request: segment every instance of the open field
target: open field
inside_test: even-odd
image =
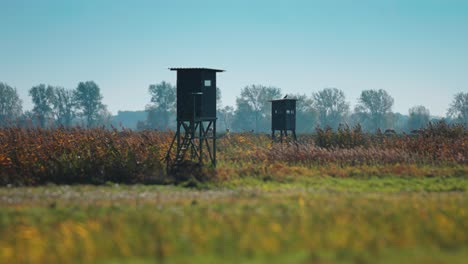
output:
[[[315,136],[302,136],[299,144],[280,144],[271,142],[266,135],[237,134],[221,136],[218,144],[219,162],[216,170],[187,171],[177,177],[165,174],[162,158],[170,142],[171,133],[71,129],[41,130],[1,129],[0,137],[0,263],[332,263],[464,263],[468,257],[468,134],[464,128],[441,126],[428,128],[417,135],[369,135],[350,130],[336,132],[324,131]],[[159,183],[165,185],[144,185],[144,183]]]
[[[341,177],[366,174],[372,176],[394,175],[422,177],[427,176],[441,176],[466,175],[468,162],[468,130],[462,126],[449,126],[443,122],[429,126],[416,135],[397,135],[367,134],[356,128],[345,128],[335,132],[328,130],[318,130],[316,135],[299,136],[299,144],[283,143],[273,143],[268,135],[242,134],[220,135],[217,146],[218,166],[215,174],[205,172],[200,175],[194,175],[197,181],[228,181],[238,178],[254,176],[272,178],[286,178],[296,175],[327,175]],[[17,186],[51,184],[102,184],[107,182],[122,183],[180,183],[188,178],[177,179],[165,174],[165,165],[164,158],[173,136],[170,132],[145,131],[141,132],[98,129],[62,128],[52,130],[9,128],[0,128],[0,186],[12,185]]]
[[[247,179],[197,190],[171,186],[120,185],[94,186],[56,186],[9,188],[0,188],[0,263],[81,263],[85,262],[104,263],[265,263],[464,263],[468,255],[468,197],[467,192],[468,182],[466,177],[453,177],[415,178],[411,177],[351,178],[316,177],[300,182],[282,183],[252,179]]]

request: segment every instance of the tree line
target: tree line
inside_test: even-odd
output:
[[[350,104],[342,90],[335,88],[325,88],[309,95],[303,94],[287,94],[288,98],[298,98],[296,113],[297,133],[311,133],[317,127],[337,129],[341,125],[345,124],[351,126],[360,125],[364,131],[388,130],[409,131],[418,129],[432,121],[429,109],[420,105],[410,108],[407,115],[392,112],[394,98],[386,91],[381,89],[377,90],[365,90],[361,92],[355,108],[351,109]],[[77,125],[89,127],[111,125],[111,117],[106,106],[102,102],[102,96],[98,85],[94,81],[79,82],[75,89],[70,90],[62,87],[40,84],[31,88],[29,94],[33,103],[33,110],[22,112],[22,101],[19,97],[16,89],[0,81],[0,126],[14,125],[48,127]],[[269,132],[271,125],[271,104],[269,100],[283,98],[283,94],[281,88],[261,85],[250,85],[241,89],[241,93],[236,99],[236,107],[230,106],[222,106],[221,99],[221,91],[217,87],[217,113],[219,130]],[[164,81],[160,83],[149,85],[148,90],[150,96],[149,101],[145,108],[147,118],[138,122],[137,129],[153,129],[166,130],[175,128],[176,110],[176,87],[170,83]],[[446,122],[461,123],[468,127],[468,93],[461,92],[455,94],[452,102],[447,111]]]
[[[33,103],[33,110],[22,112],[22,101],[19,97],[16,89],[5,83],[0,82],[0,126],[8,126],[12,125],[25,126],[36,126],[44,128],[58,126],[62,126],[69,127],[75,125],[91,127],[109,124],[111,116],[106,107],[102,102],[102,96],[98,85],[92,81],[80,82],[75,89],[65,89],[64,87],[41,84],[32,87],[29,91],[29,95]]]
[[[359,124],[364,131],[372,132],[378,129],[384,131],[388,129],[409,132],[420,128],[435,120],[431,117],[429,109],[419,104],[409,109],[408,116],[393,112],[394,98],[384,90],[365,90],[361,92],[356,105],[353,111],[342,90],[335,88],[326,88],[313,93],[309,96],[305,94],[287,94],[288,98],[294,98],[298,99],[296,107],[296,128],[299,133],[313,133],[317,127],[337,129],[342,124],[353,126]],[[250,85],[243,88],[240,94],[236,99],[236,107],[228,106],[222,106],[219,88],[217,93],[218,99],[217,108],[218,125],[221,130],[227,129],[239,132],[245,131],[264,132],[270,132],[271,126],[271,104],[269,100],[282,98],[284,95],[280,88],[261,85]],[[175,127],[176,95],[176,87],[167,82],[150,85],[151,103],[145,108],[148,113],[147,121],[139,123],[139,128],[164,129]],[[448,110],[445,120],[452,123],[461,123],[468,126],[468,93],[459,92],[455,95],[453,101]]]

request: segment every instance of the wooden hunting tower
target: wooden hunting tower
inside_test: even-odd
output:
[[[223,70],[205,68],[170,68],[171,71],[177,71],[177,129],[174,138],[166,155],[167,166],[177,166],[184,160],[187,152],[190,152],[190,160],[194,160],[201,164],[206,156],[209,158],[213,166],[216,166],[216,86],[216,72],[223,72]],[[175,151],[175,157],[172,153],[173,145],[176,144]],[[202,150],[206,147],[206,153]]]
[[[286,137],[289,129],[292,133],[294,140],[297,140],[295,131],[296,127],[296,103],[297,99],[288,99],[284,98],[284,99],[275,100],[271,100],[272,106],[272,114],[271,112],[272,120],[272,138],[275,139],[275,131],[278,130],[280,131],[280,141],[283,137],[283,133]]]

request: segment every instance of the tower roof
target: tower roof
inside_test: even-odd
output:
[[[180,67],[176,67],[174,68],[169,68],[169,70],[174,71],[180,71],[178,70],[187,71],[198,71],[203,70],[219,72],[224,72],[224,70],[219,69],[205,68],[201,67],[201,68],[194,67],[194,68],[189,67],[187,68]]]
[[[300,99],[290,98],[282,98],[284,99],[279,99],[269,100],[269,102],[284,101],[297,101]]]

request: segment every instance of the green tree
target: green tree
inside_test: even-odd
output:
[[[466,93],[460,92],[455,95],[451,105],[450,106],[447,113],[448,116],[465,125],[466,127],[468,124],[468,92]]]
[[[395,100],[384,90],[381,89],[377,90],[363,90],[358,100],[358,104],[355,109],[355,112],[359,113],[362,120],[363,126],[367,128],[368,130],[385,129],[389,127],[392,127],[391,123],[392,117],[392,107]]]
[[[105,109],[105,107],[102,103],[102,96],[100,92],[100,89],[96,83],[92,81],[85,82],[80,82],[76,90],[74,91],[73,96],[77,109],[80,110],[79,115],[85,118],[87,123],[87,126],[90,127],[98,125],[98,121],[100,117],[101,110]]]
[[[5,126],[10,121],[16,120],[22,113],[22,102],[19,97],[16,88],[14,88],[5,83],[0,82],[0,126]]]
[[[52,105],[53,103],[54,115],[55,113],[57,123],[66,127],[71,127],[72,121],[76,114],[75,111],[75,104],[73,95],[75,91],[71,90],[68,90],[62,87],[54,87],[53,90]]]
[[[33,87],[29,90],[29,95],[31,96],[34,106],[32,110],[33,114],[39,121],[40,127],[46,127],[46,121],[53,118],[53,87],[49,85],[41,84]]]
[[[408,128],[410,130],[414,130],[419,129],[426,126],[429,123],[430,119],[430,113],[429,109],[421,105],[419,106],[415,106],[409,109]]]
[[[349,104],[350,103],[346,102],[344,92],[336,88],[326,88],[318,92],[313,93],[313,105],[318,114],[319,124],[320,126],[325,127],[329,126],[334,129],[337,129],[340,123],[344,122],[345,119],[349,112]]]
[[[164,81],[158,84],[151,84],[148,90],[151,96],[151,104],[147,106],[148,116],[148,123],[151,128],[156,128],[167,129],[169,124],[169,118],[171,114],[175,113],[176,101],[176,88],[168,82]]]
[[[252,85],[244,87],[241,91],[241,95],[236,99],[237,111],[236,109],[235,127],[243,130],[251,127],[247,127],[253,118],[254,128],[256,132],[269,130],[269,120],[268,118],[271,114],[271,103],[267,101],[281,97],[281,89],[274,87],[268,87],[261,85]]]

